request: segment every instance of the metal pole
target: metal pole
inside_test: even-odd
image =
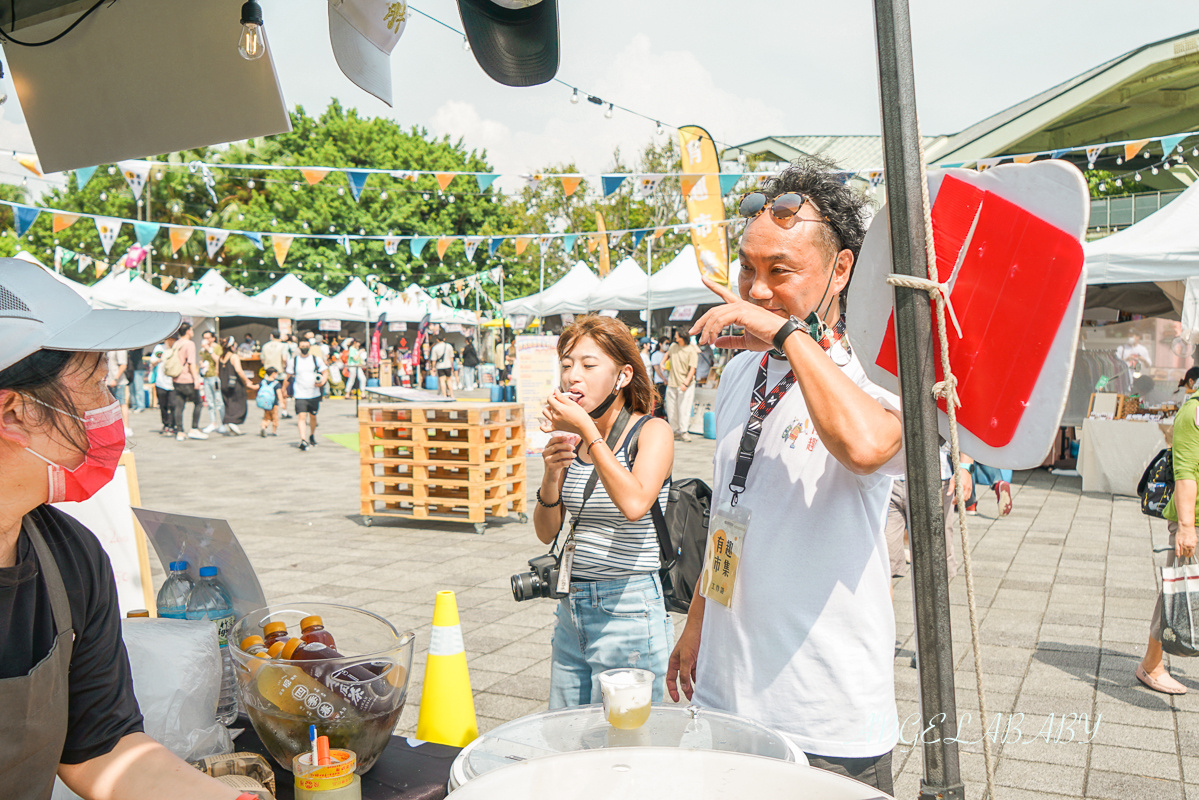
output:
[[[902,398],[914,599],[922,722],[923,771],[920,798],[952,800],[964,799],[956,739],[956,718],[948,584],[941,489],[937,411],[931,389],[935,380],[935,357],[929,298],[925,291],[895,287],[894,294],[899,373]],[[884,157],[894,272],[927,278],[926,242],[921,182],[924,178],[920,156],[908,0],[874,0]]]
[[[500,279],[499,283],[500,289],[500,309],[501,313],[500,318],[500,355],[495,363],[496,377],[497,384],[499,383],[499,379],[506,354],[506,331],[508,323],[508,316],[503,308],[505,295],[505,277],[506,267],[501,265]]]
[[[652,288],[649,280],[652,276],[652,245],[653,237],[652,234],[646,237],[647,243],[647,294],[646,317],[646,333],[645,335],[652,338]]]
[[[545,262],[544,258],[545,252],[545,245],[539,243],[540,261],[539,293],[544,291],[544,284]],[[543,333],[543,325],[544,313],[538,316],[538,334]]]

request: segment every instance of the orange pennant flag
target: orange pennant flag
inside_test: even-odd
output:
[[[294,237],[290,235],[273,234],[271,240],[273,249],[277,263],[281,267],[284,265],[289,249]]]
[[[33,173],[38,176],[42,176],[42,172],[35,156],[24,155],[19,157],[17,160],[21,165]]]
[[[653,239],[658,239],[667,232],[667,227],[660,227],[655,229],[652,235]]]
[[[690,195],[691,192],[699,181],[705,176],[702,175],[680,175],[680,181],[682,193],[685,197]]]
[[[598,244],[600,237],[594,235],[588,238],[587,247],[589,253],[594,251]]]
[[[522,254],[528,246],[532,238],[533,237],[523,236],[521,237],[516,237],[515,243],[516,253],[518,256]]]
[[[1139,153],[1150,141],[1150,139],[1143,139],[1138,141],[1125,144],[1124,149],[1124,158],[1125,162],[1129,161]]]
[[[565,196],[569,197],[577,190],[582,180],[582,176],[568,177],[561,177]]]
[[[99,278],[107,271],[109,267],[108,263],[97,260],[95,262],[95,269],[96,277]]]
[[[442,191],[445,191],[455,176],[453,173],[438,173],[436,176],[437,181]]]
[[[1016,163],[1023,164],[1030,163],[1036,158],[1037,154],[1028,154],[1013,157],[1013,161]]]
[[[171,253],[173,255],[187,242],[194,232],[194,228],[182,226],[171,226],[169,234]]]
[[[52,230],[55,234],[69,227],[79,219],[79,215],[60,213],[55,213],[52,217]]]
[[[322,181],[327,176],[328,172],[327,170],[311,169],[300,170],[309,185],[315,185]]]
[[[453,240],[449,237],[440,237],[436,247],[439,259],[443,259],[445,254]]]
[[[161,277],[160,285],[162,289],[165,290],[170,286],[173,281],[173,276],[165,275]]]

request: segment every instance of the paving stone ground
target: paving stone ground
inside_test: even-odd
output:
[[[997,520],[994,501],[982,498],[979,517],[971,517],[973,568],[986,683],[987,729],[999,738],[997,782],[1000,800],[1075,798],[1199,800],[1199,666],[1176,658],[1170,670],[1191,692],[1175,699],[1149,691],[1132,674],[1144,650],[1155,591],[1151,548],[1165,546],[1165,523],[1143,516],[1135,499],[1083,493],[1079,479],[1037,471],[1017,474],[1012,515]],[[298,450],[294,420],[284,420],[280,438],[257,438],[258,410],[251,408],[244,436],[180,442],[156,435],[159,414],[153,410],[132,417],[143,504],[150,508],[228,518],[255,567],[269,602],[296,599],[345,603],[367,608],[418,634],[413,683],[397,732],[414,733],[435,593],[446,588],[456,592],[481,731],[547,706],[553,604],[550,600],[514,602],[508,576],[526,569],[526,560],[543,552],[530,523],[494,519],[481,537],[468,525],[377,519],[372,528],[361,524],[358,453],[327,440],[308,452]],[[964,579],[960,572],[950,585],[957,707],[962,724],[961,767],[969,798],[981,798],[984,770]],[[894,585],[897,638],[895,669],[898,722],[918,712],[917,672],[908,665],[915,646],[911,584],[904,578]],[[894,758],[897,797],[915,797],[920,783],[922,754],[915,722],[904,727]],[[676,445],[675,477],[711,478],[713,443],[700,439]],[[325,401],[319,433],[348,433],[357,430],[353,401]],[[540,458],[529,458],[530,490],[540,484]],[[155,562],[156,587],[163,575]]]

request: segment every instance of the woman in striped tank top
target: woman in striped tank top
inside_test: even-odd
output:
[[[554,634],[549,707],[553,708],[601,702],[598,674],[612,668],[634,666],[655,672],[653,699],[660,702],[664,693],[666,668],[674,637],[659,578],[659,548],[651,510],[655,502],[665,511],[673,460],[674,438],[668,423],[650,416],[658,398],[628,328],[616,319],[587,315],[568,327],[559,338],[560,388],[546,400],[542,430],[557,432],[543,452],[545,470],[533,518],[537,537],[547,545],[559,537],[558,552],[573,549],[569,595],[559,600]],[[638,433],[635,464],[631,460],[627,442],[635,429]],[[588,479],[598,474],[591,495],[584,500]],[[562,529],[566,511],[570,511],[571,525]],[[561,559],[564,572],[568,557]]]

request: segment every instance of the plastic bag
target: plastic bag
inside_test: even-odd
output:
[[[1160,615],[1162,626],[1159,639],[1165,652],[1178,656],[1193,657],[1199,655],[1199,566],[1193,558],[1182,560],[1174,558],[1171,566],[1161,568],[1163,582]]]

